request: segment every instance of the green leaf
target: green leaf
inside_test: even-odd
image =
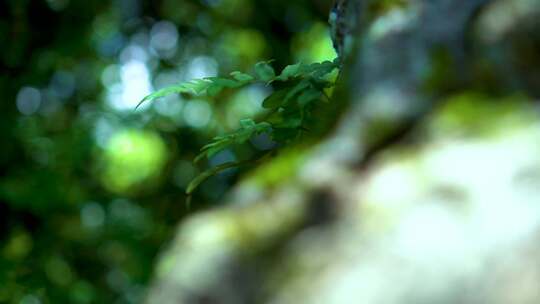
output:
[[[202,79],[198,79],[176,85],[159,90],[147,96],[137,104],[136,109],[144,102],[151,101],[171,94],[188,93],[195,95],[207,94],[212,97],[217,95],[225,88],[236,88],[254,82],[256,78],[248,74],[237,71],[231,73],[232,79],[217,77],[213,77]],[[270,82],[274,80],[287,81],[294,78],[311,78],[312,82],[317,88],[328,87],[334,84],[323,78],[339,67],[339,59],[332,61],[328,61],[306,65],[299,63],[287,66],[283,70],[280,75],[276,77],[275,71],[270,64],[271,61],[260,62],[256,64],[254,68],[256,76],[259,80],[266,82]],[[262,106],[266,108],[274,108],[282,104],[277,97],[283,97],[279,95],[268,98],[266,102]],[[293,97],[302,90],[296,87],[294,92],[291,92],[287,100]]]
[[[242,86],[242,83],[235,80],[225,78],[215,77],[204,78],[211,83],[208,87],[206,92],[208,96],[213,97],[217,95],[225,88],[236,88]]]
[[[220,86],[226,88],[236,88],[242,86],[242,83],[236,80],[218,77],[210,77],[205,79],[211,81],[213,85]]]
[[[334,62],[329,61],[325,61],[321,63],[315,63],[307,65],[300,63],[295,64],[285,67],[280,75],[275,78],[275,80],[283,81],[287,81],[291,79],[300,77],[302,78],[306,78],[310,76],[314,78],[320,78],[330,73],[335,69],[338,68],[338,64],[335,60]]]
[[[201,149],[201,153],[195,158],[194,162],[198,162],[204,158],[209,158],[213,156],[221,151],[226,149],[235,144],[242,144],[249,140],[253,135],[262,133],[267,132],[271,130],[271,125],[266,122],[257,123],[250,119],[244,119],[240,121],[241,127],[234,132],[223,136],[215,137],[213,142],[202,147]]]
[[[310,88],[310,89],[304,91],[298,98],[298,103],[302,108],[313,101],[320,99],[321,95],[322,95],[321,91],[314,88]]]
[[[219,145],[223,144],[223,143],[228,141],[228,138],[230,135],[229,136],[219,137],[214,138],[214,142],[210,143],[206,145],[201,148],[201,151],[204,151]]]
[[[284,118],[283,122],[280,122],[282,123],[276,125],[276,128],[281,129],[294,129],[300,127],[302,124],[302,118],[300,113],[295,113],[298,115],[291,115],[287,117]]]
[[[311,86],[310,80],[304,79],[303,80],[299,82],[291,89],[290,89],[285,97],[284,103],[285,102],[286,103],[296,96],[297,95],[302,91],[306,89]]]
[[[281,109],[277,112],[272,115],[269,119],[272,125],[272,133],[276,133],[276,129],[284,129],[297,128],[302,125],[303,117],[303,113],[302,109],[295,105],[296,106],[288,106]]]
[[[231,146],[232,143],[230,142],[225,142],[221,144],[213,147],[206,150],[206,158],[210,158],[212,157],[218,153],[226,149]]]
[[[242,165],[247,162],[228,162],[223,164],[209,169],[203,172],[196,177],[191,181],[187,187],[186,192],[187,196],[188,195],[192,194],[194,190],[196,190],[199,185],[207,179],[211,177],[216,175],[221,172],[228,169],[241,166]]]
[[[224,87],[220,85],[212,84],[214,85],[209,86],[206,92],[209,97],[214,97],[218,95],[222,90]]]
[[[204,151],[200,153],[194,158],[193,162],[196,163],[200,162],[202,159],[207,157],[207,151]]]
[[[311,73],[313,77],[318,78],[330,73],[335,69],[338,68],[338,64],[334,62],[329,61],[325,61],[323,62],[310,64],[307,68],[308,73]]]
[[[274,79],[276,75],[275,76],[275,72],[273,68],[269,63],[271,62],[269,61],[265,61],[267,62],[260,62],[256,64],[254,68],[256,74],[259,79],[265,82],[268,82]]]
[[[244,129],[238,132],[237,132],[234,138],[234,143],[238,144],[242,144],[244,143],[251,138],[252,134],[254,133],[252,129]]]
[[[288,89],[283,89],[274,92],[267,97],[263,102],[262,104],[263,108],[269,109],[273,109],[277,108],[282,105],[286,95],[287,95],[288,91]]]
[[[313,79],[312,82],[313,86],[321,91],[327,88],[334,86],[334,83],[330,81],[328,81],[324,79]]]
[[[243,73],[238,71],[235,71],[230,74],[235,80],[245,83],[251,82],[252,81],[256,79],[252,76],[248,74]]]
[[[204,158],[210,158],[221,151],[226,149],[231,146],[234,142],[230,136],[226,136],[228,137],[216,138],[215,141],[202,147],[201,149],[201,153],[197,155],[193,162],[197,163]]]
[[[192,94],[199,95],[206,91],[208,87],[212,85],[212,84],[213,83],[206,79],[197,79],[181,84],[185,89],[185,92],[191,92]]]
[[[289,80],[290,78],[294,78],[300,76],[302,73],[303,66],[302,63],[296,63],[298,64],[289,65],[284,68],[281,74],[277,77],[276,76],[276,80],[285,81]]]
[[[256,122],[251,119],[243,119],[239,121],[242,128],[252,128],[256,127]]]
[[[295,128],[276,128],[272,134],[272,139],[277,142],[282,143],[287,143],[295,139],[299,134],[300,132],[301,131]]]
[[[184,93],[188,91],[183,84],[179,84],[181,85],[177,85],[164,88],[153,93],[147,96],[140,101],[135,108],[136,109],[143,103],[148,101],[152,101],[159,98],[164,97],[171,94],[180,93]]]
[[[260,122],[254,127],[255,129],[255,133],[258,134],[264,133],[270,131],[272,128],[271,124],[270,124],[266,122]]]

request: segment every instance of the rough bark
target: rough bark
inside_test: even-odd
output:
[[[346,98],[345,111],[336,130],[314,147],[290,149],[252,173],[230,194],[221,208],[193,216],[180,225],[176,238],[161,257],[147,303],[539,303],[540,262],[538,242],[540,223],[540,117],[532,100],[538,97],[540,73],[540,4],[532,0],[402,0],[383,11],[373,9],[373,1],[353,1],[359,27],[355,34],[357,44],[344,65],[344,80],[335,99]]]

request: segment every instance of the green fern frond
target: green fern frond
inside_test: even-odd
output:
[[[238,145],[243,145],[254,136],[264,133],[268,133],[274,141],[284,144],[288,144],[297,140],[302,132],[306,132],[310,129],[305,126],[305,121],[310,118],[312,107],[326,95],[324,90],[334,85],[332,74],[339,66],[338,60],[308,64],[298,63],[286,66],[278,75],[271,65],[272,61],[259,62],[253,67],[254,75],[237,71],[230,73],[229,77],[211,77],[194,80],[162,89],[147,96],[138,103],[137,108],[143,103],[152,101],[171,94],[187,94],[195,96],[217,97],[224,89],[237,89],[251,84],[258,83],[279,87],[268,96],[262,103],[262,107],[270,111],[262,121],[257,122],[252,119],[244,119],[240,121],[240,128],[230,133],[215,137],[211,142],[201,148],[200,154],[195,158],[194,162],[198,162],[205,158],[209,159],[220,152]],[[186,189],[186,194],[191,195],[200,184],[207,179],[227,169],[240,166],[251,160],[236,162],[231,162],[208,169],[193,179]]]

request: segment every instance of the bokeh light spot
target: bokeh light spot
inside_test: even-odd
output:
[[[22,304],[39,304],[43,303],[39,300],[39,298],[34,295],[30,294],[28,294],[23,297],[22,298],[19,303]]]
[[[152,27],[150,35],[150,44],[152,49],[161,57],[167,58],[171,56],[176,48],[178,43],[179,36],[176,27],[173,23],[166,21],[162,21],[157,23]]]
[[[91,228],[96,228],[100,227],[104,224],[105,218],[105,212],[103,208],[99,203],[92,202],[83,206],[81,210],[81,220],[84,227]]]
[[[190,80],[217,76],[218,69],[218,65],[215,59],[205,56],[198,56],[191,61],[187,67],[185,77],[184,75],[185,80],[189,81]]]
[[[101,173],[101,178],[105,187],[114,192],[126,192],[134,186],[145,181],[149,181],[157,176],[166,161],[167,153],[165,144],[161,138],[156,134],[151,132],[132,130],[124,130],[113,135],[107,144],[104,153],[104,169]]]
[[[186,123],[190,126],[194,128],[202,128],[206,126],[210,121],[212,114],[212,110],[210,106],[207,102],[203,101],[191,101],[185,105],[184,113],[184,119]]]
[[[27,115],[31,115],[35,113],[39,109],[41,102],[41,96],[40,92],[36,88],[30,87],[23,87],[18,93],[16,99],[16,104],[18,109],[22,114]]]

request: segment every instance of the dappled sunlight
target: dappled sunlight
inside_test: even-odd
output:
[[[120,82],[111,86],[107,101],[113,109],[121,111],[133,111],[139,102],[142,99],[151,92],[152,88],[150,82],[150,74],[144,62],[137,60],[130,60],[120,66]],[[146,107],[147,105],[142,106]]]
[[[41,102],[41,96],[40,92],[36,89],[31,87],[23,87],[19,92],[16,99],[17,107],[20,112],[25,115],[30,115],[36,113],[40,106]]]

